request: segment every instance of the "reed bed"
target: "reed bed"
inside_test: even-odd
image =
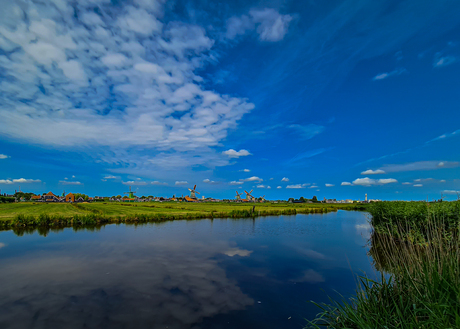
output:
[[[316,319],[310,322],[306,328],[460,328],[460,247],[458,231],[454,230],[453,219],[458,215],[452,212],[458,205],[454,203],[447,205],[413,205],[409,208],[396,203],[393,209],[389,203],[377,208],[379,217],[372,217],[373,224],[378,223],[380,229],[374,231],[371,237],[372,246],[370,250],[376,269],[380,271],[378,280],[373,280],[366,276],[358,276],[357,281],[357,289],[355,297],[347,298],[341,296],[338,300],[330,299],[330,304],[316,304],[321,310]],[[414,217],[410,217],[410,209],[414,209]],[[376,209],[372,209],[371,213],[375,214]],[[409,224],[401,221],[408,220]]]

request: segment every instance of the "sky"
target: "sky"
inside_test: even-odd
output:
[[[20,1],[0,0],[0,125],[0,187],[2,194],[19,190],[36,193],[65,191],[101,196],[119,195],[131,188],[139,195],[171,196],[184,195],[196,184],[201,197],[234,198],[236,193],[253,190],[254,197],[265,195],[265,199],[310,198],[363,199],[366,192],[370,199],[400,200],[457,199],[460,187],[460,2],[453,0],[362,1],[358,0],[309,1],[99,0],[78,0]]]

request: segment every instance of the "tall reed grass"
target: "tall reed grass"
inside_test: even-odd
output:
[[[437,212],[433,212],[428,204],[425,209],[425,217],[421,216],[414,220],[410,215],[410,211],[401,211],[402,207],[398,203],[394,209],[388,203],[378,209],[388,209],[392,210],[391,216],[383,210],[380,214],[382,218],[373,218],[374,223],[380,220],[388,221],[389,218],[407,218],[411,223],[407,225],[400,221],[386,226],[381,225],[379,231],[374,231],[371,238],[372,245],[370,253],[377,268],[380,272],[378,280],[373,280],[366,276],[358,277],[356,296],[348,299],[341,296],[339,300],[330,299],[331,304],[316,304],[322,311],[317,318],[310,322],[307,328],[460,328],[460,247],[458,231],[453,230],[452,220],[457,214],[449,212],[450,219],[444,211],[454,209],[458,205],[454,204],[437,208]],[[423,231],[423,241],[414,239],[413,230],[417,230],[415,236]],[[418,216],[422,205],[415,205],[414,215]]]

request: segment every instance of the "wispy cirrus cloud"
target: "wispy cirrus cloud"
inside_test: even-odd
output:
[[[390,164],[384,166],[380,169],[387,173],[394,172],[418,171],[432,170],[448,168],[456,168],[460,166],[460,162],[442,161],[420,161],[416,162],[413,162],[401,164]]]
[[[407,70],[403,68],[399,68],[394,70],[393,71],[381,73],[376,75],[372,80],[375,81],[386,79],[390,77],[400,75],[406,72],[407,72]]]
[[[298,135],[301,139],[308,140],[321,133],[325,130],[325,127],[320,125],[313,124],[301,125],[297,124],[293,124],[288,126],[290,128],[294,130]]]
[[[232,181],[228,184],[231,185],[241,185],[245,182],[239,181]]]
[[[176,181],[175,184],[177,186],[186,185],[189,183],[186,181]]]
[[[444,67],[452,64],[458,61],[458,58],[454,56],[436,56],[433,63],[433,67],[436,68]]]

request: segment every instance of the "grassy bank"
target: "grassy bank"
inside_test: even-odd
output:
[[[331,300],[330,304],[317,305],[323,310],[307,328],[460,328],[460,246],[458,232],[458,202],[433,204],[388,202],[374,205],[369,210],[373,216],[372,223],[376,228],[371,237],[372,246],[370,252],[377,269],[381,271],[379,280],[375,281],[363,276],[358,279],[357,295],[349,299]]]
[[[315,213],[326,213],[340,209],[351,210],[366,210],[365,206],[349,204],[340,205],[336,204],[300,204],[278,203],[258,203],[254,204],[234,203],[214,203],[153,202],[149,203],[90,203],[68,204],[54,203],[50,204],[44,203],[26,203],[0,204],[0,229],[8,229],[18,227],[39,227],[82,226],[107,224],[112,223],[138,223],[183,219],[222,218],[241,218],[276,215],[289,215]]]

